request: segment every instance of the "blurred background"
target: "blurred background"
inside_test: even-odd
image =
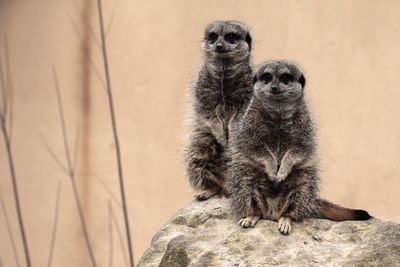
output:
[[[267,59],[291,59],[300,63],[306,72],[306,91],[319,130],[318,139],[321,162],[322,196],[344,206],[365,209],[379,219],[400,222],[399,202],[400,142],[399,102],[400,44],[400,2],[395,0],[371,1],[360,0],[242,1],[227,0],[153,1],[103,0],[103,6],[111,76],[125,179],[129,215],[136,263],[150,243],[152,236],[180,208],[192,201],[192,193],[185,176],[182,153],[187,129],[184,122],[190,107],[190,84],[202,62],[200,43],[205,25],[214,20],[239,19],[250,26],[253,37],[253,60],[256,65]],[[76,182],[96,260],[99,266],[126,266],[127,256],[116,161],[101,52],[97,6],[96,1],[62,0],[0,0],[0,55],[3,73],[12,89],[12,148],[23,216],[33,267],[47,264],[55,220],[57,224],[52,261],[53,266],[90,266],[70,179],[64,170],[66,163],[52,67],[56,69],[64,107],[69,146],[75,160]],[[1,135],[0,155],[0,266],[25,266],[5,145]],[[59,191],[58,214],[56,208],[58,187]],[[7,60],[10,72],[6,71]]]

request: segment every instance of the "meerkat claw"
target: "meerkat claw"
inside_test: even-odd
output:
[[[238,224],[243,227],[245,228],[254,227],[256,224],[260,219],[260,217],[258,216],[251,216],[244,218],[240,220],[239,220]]]
[[[281,217],[278,222],[278,228],[281,234],[286,235],[288,235],[291,231],[292,228],[291,223],[291,219],[287,217]]]

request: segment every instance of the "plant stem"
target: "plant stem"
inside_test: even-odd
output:
[[[77,207],[82,229],[84,237],[89,254],[91,262],[93,267],[97,267],[97,264],[94,255],[91,243],[88,232],[86,221],[85,221],[83,209],[81,204],[75,178],[75,172],[72,163],[69,147],[64,112],[62,103],[62,99],[59,87],[59,84],[57,74],[55,69],[53,66],[53,74],[57,96],[58,105],[60,118],[62,129],[62,133],[64,145],[65,154],[67,162],[67,166],[68,174],[70,178],[74,195],[74,197]]]
[[[123,208],[124,222],[126,230],[126,234],[128,246],[129,258],[131,267],[134,267],[134,258],[131,238],[129,222],[129,218],[127,209],[127,205],[125,193],[124,181],[120,148],[118,135],[116,123],[116,119],[113,100],[108,60],[107,54],[105,32],[104,25],[104,21],[102,11],[102,4],[101,0],[97,0],[101,39],[101,43],[106,82],[108,98],[109,107],[111,119],[113,133],[116,150],[116,155],[117,161],[119,182],[120,188],[121,199]]]

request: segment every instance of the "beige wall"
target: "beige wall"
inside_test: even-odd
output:
[[[398,207],[400,160],[399,86],[400,60],[400,1],[337,0],[291,1],[147,1],[109,0],[104,3],[106,21],[112,21],[107,38],[114,95],[118,120],[136,260],[142,255],[152,236],[176,210],[191,201],[191,192],[186,181],[182,160],[182,145],[186,131],[183,122],[189,107],[187,97],[191,81],[201,63],[200,42],[205,24],[215,19],[235,19],[243,21],[251,27],[254,43],[254,63],[260,63],[266,59],[292,59],[301,63],[307,74],[307,92],[319,129],[319,147],[322,169],[322,196],[346,206],[364,208],[378,218],[400,222]],[[56,66],[64,99],[71,147],[79,132],[77,164],[78,180],[97,260],[102,267],[108,263],[109,239],[109,199],[122,227],[121,210],[112,195],[119,197],[115,159],[106,94],[93,66],[103,75],[98,38],[98,31],[95,2],[30,0],[0,0],[0,31],[8,35],[14,87],[14,115],[13,146],[25,223],[34,266],[46,264],[54,212],[56,190],[58,181],[62,183],[60,214],[53,266],[89,266],[69,180],[47,151],[45,141],[64,162],[63,149],[51,68],[52,63]],[[20,256],[23,263],[4,143],[0,141],[0,188],[5,200]],[[0,209],[0,257],[5,267],[15,265],[3,213]],[[125,266],[116,232],[113,227],[114,266]],[[87,50],[94,64],[88,64]],[[0,38],[3,59],[3,34]]]

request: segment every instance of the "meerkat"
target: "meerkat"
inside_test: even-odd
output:
[[[253,96],[243,116],[240,120],[237,131],[233,134],[229,148],[232,158],[229,169],[229,178],[227,186],[230,196],[232,209],[242,227],[253,227],[261,219],[267,219],[278,221],[278,228],[281,234],[289,234],[292,228],[291,221],[301,221],[308,218],[324,218],[338,221],[349,220],[366,220],[372,217],[366,211],[350,209],[341,207],[319,198],[318,193],[319,176],[316,155],[315,128],[304,97],[305,78],[303,72],[295,63],[286,61],[268,61],[259,67],[254,77]]]
[[[191,185],[195,191],[194,199],[205,200],[215,195],[222,195],[226,192],[225,187],[225,170],[228,159],[225,153],[226,148],[230,138],[230,133],[235,126],[239,116],[244,110],[252,95],[252,70],[250,59],[252,40],[248,27],[238,21],[218,21],[210,24],[206,27],[201,47],[204,54],[204,62],[198,74],[192,90],[194,106],[194,115],[192,121],[193,127],[186,150],[186,170]]]

